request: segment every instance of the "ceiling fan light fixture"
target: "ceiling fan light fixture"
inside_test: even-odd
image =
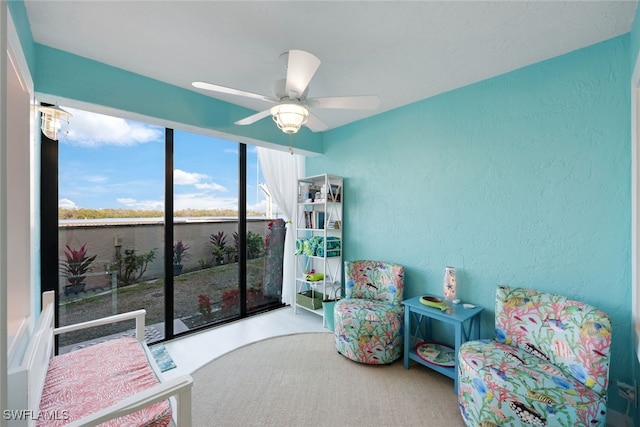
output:
[[[63,139],[68,133],[69,118],[73,115],[57,106],[38,106],[39,109],[42,114],[41,121],[41,129],[45,136],[52,140],[58,140],[61,127],[61,121],[65,121],[67,128],[64,132]]]
[[[307,108],[299,104],[293,103],[282,103],[271,108],[270,112],[279,129],[288,134],[293,134],[297,132],[302,125],[306,123],[309,112]]]

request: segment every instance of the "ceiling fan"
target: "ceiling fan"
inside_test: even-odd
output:
[[[250,125],[270,115],[282,131],[288,134],[295,134],[303,124],[315,132],[326,130],[329,127],[316,116],[309,112],[309,108],[344,109],[369,110],[377,108],[380,103],[379,97],[374,95],[358,96],[338,96],[314,98],[307,98],[309,84],[319,66],[321,61],[312,54],[301,50],[291,50],[281,56],[288,55],[286,79],[276,81],[272,86],[273,97],[199,81],[191,83],[197,88],[227,94],[241,96],[268,102],[276,105],[235,122],[238,125]]]

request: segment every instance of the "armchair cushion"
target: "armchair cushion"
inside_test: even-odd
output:
[[[577,425],[604,426],[606,422],[606,411],[611,325],[609,317],[592,306],[557,295],[526,289],[501,286],[496,291],[496,339],[472,341],[462,344],[458,354],[458,397],[462,416],[468,426],[489,425],[513,426],[530,425]]]
[[[496,340],[520,348],[545,360],[566,372],[570,373],[579,381],[600,394],[605,393],[608,385],[609,357],[611,322],[606,314],[584,303],[570,300],[562,296],[521,288],[509,288],[501,285],[497,288],[496,303]]]
[[[345,262],[345,275],[346,279],[345,290],[345,298],[357,298],[375,300],[387,302],[391,304],[399,304],[402,302],[404,281],[398,279],[403,277],[403,267],[399,265],[385,262],[373,261],[358,261],[348,262]]]
[[[337,351],[350,359],[358,362],[370,364],[388,364],[398,359],[402,353],[403,339],[402,331],[404,310],[401,304],[404,287],[404,268],[398,265],[379,261],[346,261],[345,266],[345,298],[337,302],[334,307],[335,343]]]

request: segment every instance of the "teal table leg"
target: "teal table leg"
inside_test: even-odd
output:
[[[462,343],[463,326],[463,322],[459,322],[455,324],[455,342],[454,346],[455,356],[454,358],[455,360],[453,376],[454,382],[454,394],[458,394],[458,351]]]
[[[403,363],[405,369],[409,369],[409,364],[410,340],[411,342],[410,335],[411,335],[410,328],[410,315],[411,315],[409,307],[405,307],[404,320],[404,335],[405,333],[404,342],[404,350]]]

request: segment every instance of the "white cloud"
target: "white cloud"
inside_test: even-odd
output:
[[[174,185],[191,185],[196,184],[200,182],[209,178],[206,174],[185,172],[185,171],[178,169],[174,169]]]
[[[110,179],[106,176],[102,175],[86,175],[82,177],[85,181],[93,183],[101,183],[106,182]]]
[[[69,199],[64,198],[59,200],[59,205],[58,203],[59,208],[62,208],[73,209],[77,207],[76,203]]]
[[[116,198],[117,202],[125,206],[126,208],[142,210],[164,210],[164,202],[160,200],[139,200],[131,198]]]
[[[174,210],[177,211],[189,209],[203,210],[208,209],[226,209],[237,210],[238,202],[237,198],[230,198],[232,197],[224,198],[216,197],[199,193],[192,193],[190,194],[176,194],[174,197]]]
[[[211,179],[208,175],[204,174],[187,172],[179,169],[174,169],[174,185],[193,185],[196,189],[208,191],[227,192],[227,188],[219,184],[211,182],[205,182]]]
[[[93,147],[100,145],[109,145],[126,146],[157,141],[164,141],[164,133],[163,128],[136,122],[131,122],[123,119],[100,114],[77,110],[65,107],[73,116],[70,120],[69,127],[69,133],[66,138],[61,140],[61,142],[81,146]]]
[[[196,189],[214,191],[222,192],[226,192],[227,188],[221,185],[214,183],[198,183],[196,184],[195,185]]]
[[[250,211],[262,212],[266,212],[266,200],[262,200],[257,203],[247,205],[247,210]]]

